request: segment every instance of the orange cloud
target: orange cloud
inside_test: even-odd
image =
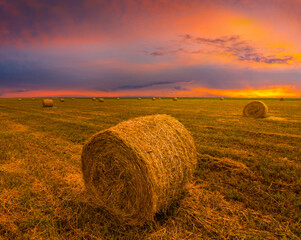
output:
[[[241,89],[216,89],[200,87],[192,88],[185,91],[173,89],[169,90],[163,89],[144,89],[124,90],[112,92],[97,91],[67,90],[52,90],[54,91],[41,90],[22,92],[11,92],[1,95],[5,98],[32,97],[56,97],[60,96],[71,97],[93,97],[97,96],[102,97],[120,97],[151,96],[172,97],[176,96],[181,97],[214,97],[221,96],[225,97],[242,98],[276,98],[283,97],[296,98],[301,97],[301,91],[292,86],[270,86],[270,87],[254,89],[253,88]]]

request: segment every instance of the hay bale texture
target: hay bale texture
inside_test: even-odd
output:
[[[21,97],[20,99],[19,97],[18,101],[22,101]]]
[[[268,108],[265,103],[264,103],[261,101],[252,101],[245,106],[243,110],[243,115],[247,117],[262,118],[267,116]]]
[[[151,99],[154,101],[157,99],[154,97]]]
[[[60,98],[60,102],[64,102],[65,101],[64,98]]]
[[[142,99],[139,97],[136,99],[140,101]]]
[[[225,99],[223,98],[222,96],[220,99],[221,101]]]
[[[92,101],[96,101],[96,98],[94,97],[93,96]]]
[[[42,102],[43,107],[53,107],[53,100],[51,99],[43,99]]]
[[[99,98],[99,102],[104,102],[104,98]]]
[[[136,118],[121,123],[111,128],[96,134],[84,145],[82,155],[82,166],[83,176],[87,190],[93,196],[94,202],[105,209],[121,223],[129,225],[142,225],[145,221],[152,220],[155,214],[159,212],[165,212],[173,202],[179,198],[186,184],[191,178],[197,161],[194,141],[190,134],[182,124],[172,117],[167,115],[153,115],[149,116]]]
[[[179,98],[175,97],[174,96],[173,101],[177,101],[178,99]]]

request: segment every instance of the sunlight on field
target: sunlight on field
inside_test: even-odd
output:
[[[170,98],[163,98],[159,101],[154,101],[150,98],[144,98],[139,101],[135,98],[105,99],[103,103],[89,99],[78,99],[65,98],[63,103],[58,99],[54,99],[54,107],[44,108],[40,99],[33,100],[24,98],[21,102],[16,99],[0,99],[0,239],[68,239],[221,239],[226,238],[249,239],[276,239],[280,238],[297,239],[301,237],[301,99],[287,99],[283,101],[276,99],[261,99],[269,108],[268,117],[259,119],[243,117],[242,111],[249,99],[180,99],[174,101]],[[153,114],[168,114],[180,121],[191,133],[195,141],[198,154],[198,163],[193,183],[188,186],[186,193],[178,203],[172,206],[167,215],[158,214],[153,222],[148,223],[141,227],[114,226],[107,214],[91,202],[86,192],[81,171],[81,153],[83,144],[94,134],[131,118]]]

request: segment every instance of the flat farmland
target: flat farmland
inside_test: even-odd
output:
[[[139,101],[133,98],[106,98],[103,102],[93,101],[89,98],[65,99],[65,103],[54,97],[54,107],[43,108],[41,99],[24,99],[20,102],[16,99],[0,99],[0,239],[280,239],[301,239],[301,99],[286,99],[282,102],[277,99],[261,99],[269,108],[268,117],[255,119],[242,116],[243,108],[251,99],[181,99],[174,101],[170,98],[153,101],[147,97]],[[182,198],[171,207],[167,214],[158,214],[154,221],[139,227],[115,226],[103,210],[92,204],[86,192],[81,171],[81,153],[84,143],[94,134],[131,118],[154,114],[167,114],[176,118],[189,130],[195,141],[198,154],[198,162],[193,181]]]

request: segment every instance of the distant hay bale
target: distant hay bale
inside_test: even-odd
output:
[[[84,145],[82,153],[82,166],[83,176],[87,190],[91,195],[94,202],[108,212],[122,223],[130,225],[142,225],[145,221],[152,220],[155,214],[159,212],[166,212],[170,205],[179,198],[183,191],[184,187],[191,179],[197,162],[196,155],[196,150],[193,138],[183,125],[174,118],[167,115],[154,115],[131,119],[106,130],[100,132],[95,135]]]
[[[139,98],[138,96],[137,100],[141,100],[140,96]]]
[[[93,96],[92,101],[96,101],[96,98],[94,97]]]
[[[284,98],[280,98],[280,101],[284,101]]]
[[[22,101],[22,98],[19,98],[18,101]]]
[[[158,100],[161,100],[161,97],[158,97]]]
[[[60,102],[64,102],[65,101],[64,98],[60,98]]]
[[[43,107],[53,107],[53,100],[51,99],[43,99],[42,102]]]
[[[99,102],[104,102],[104,99],[103,98],[99,98]]]
[[[177,101],[178,99],[179,98],[175,97],[174,96],[173,101]]]
[[[222,96],[220,99],[221,101],[225,99],[223,98]]]
[[[120,98],[118,97],[115,99],[120,100]]]
[[[35,98],[31,98],[31,100],[35,100]]]
[[[72,98],[72,100],[75,100],[75,98]]]
[[[154,97],[151,99],[154,101],[157,99]]]
[[[245,106],[243,110],[243,115],[248,117],[261,118],[266,117],[268,110],[268,106],[267,108],[266,104],[261,101],[252,101]]]

